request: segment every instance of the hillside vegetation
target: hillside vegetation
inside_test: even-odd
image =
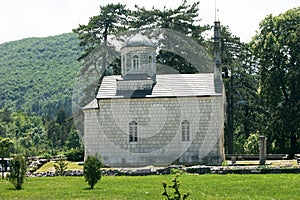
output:
[[[20,111],[45,117],[52,120],[56,115],[58,110],[63,108],[68,116],[71,112],[71,104],[73,81],[80,64],[77,59],[82,52],[78,44],[79,42],[76,35],[72,33],[61,34],[61,35],[42,38],[29,38],[11,42],[0,44],[0,108],[7,108],[12,111]]]

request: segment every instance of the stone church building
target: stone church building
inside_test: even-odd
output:
[[[99,154],[102,158],[104,164],[113,167],[132,167],[153,165],[158,166],[163,166],[171,164],[197,164],[220,165],[224,159],[224,149],[223,145],[224,107],[225,97],[222,79],[217,67],[210,73],[184,74],[156,74],[156,47],[151,40],[140,34],[136,34],[127,40],[121,49],[121,75],[109,76],[104,77],[95,99],[83,108],[84,114],[84,132],[85,156]],[[215,55],[217,62],[219,54],[217,49]]]

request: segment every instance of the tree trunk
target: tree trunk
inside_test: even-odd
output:
[[[295,132],[292,131],[291,133],[290,140],[290,146],[289,157],[290,159],[294,159],[295,153],[296,155],[297,145],[297,140]]]
[[[233,119],[233,110],[232,106],[233,108],[232,101],[230,100],[228,101],[227,114],[227,138],[228,142],[227,140],[228,148],[228,154],[233,154],[234,150],[234,144],[233,142],[234,136],[233,132],[234,134]]]
[[[4,158],[2,156],[1,161],[2,159],[1,167],[2,175],[2,179],[4,179],[4,166],[3,168],[4,164]]]
[[[234,122],[233,115],[234,117],[233,98],[233,81],[233,77],[230,77],[229,84],[231,85],[229,86],[231,90],[228,91],[227,108],[227,128],[228,150],[228,154],[233,154],[234,150]],[[232,72],[232,69],[231,70]]]

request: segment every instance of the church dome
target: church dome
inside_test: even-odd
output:
[[[124,43],[123,47],[130,47],[143,46],[156,48],[156,47],[150,39],[145,36],[144,36],[139,33],[131,37]]]

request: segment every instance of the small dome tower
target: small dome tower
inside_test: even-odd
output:
[[[131,79],[150,78],[154,80],[156,72],[156,47],[151,40],[144,36],[139,33],[130,38],[126,41],[121,49],[121,67],[122,77],[125,79]]]
[[[153,86],[156,82],[156,47],[151,40],[144,36],[139,33],[129,38],[127,41],[126,41],[121,49],[121,78],[117,80],[117,91],[122,94],[127,91],[148,91],[152,90]]]

